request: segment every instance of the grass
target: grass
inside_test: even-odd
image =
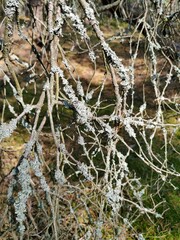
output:
[[[155,194],[154,201],[158,202],[163,200],[167,201],[159,208],[159,212],[165,211],[163,219],[152,218],[152,223],[148,218],[144,216],[138,220],[135,224],[135,228],[136,232],[143,233],[144,239],[151,239],[156,240],[160,239],[167,240],[180,239],[180,202],[179,198],[180,194],[180,190],[178,189],[175,191],[169,184],[165,184],[161,191],[161,197]],[[23,149],[24,143],[28,141],[29,136],[28,132],[18,128],[16,132],[14,132],[12,136],[4,141],[2,144],[3,149],[7,150],[9,146],[13,146],[13,151],[11,147],[12,155],[13,160],[8,164],[6,161],[5,166],[3,169],[4,173],[9,171],[13,165],[15,165]],[[156,180],[157,175],[155,174],[135,156],[136,155],[131,154],[128,162],[129,168],[142,178],[144,184],[149,183],[149,189],[146,193],[144,197],[144,201],[148,204],[149,198],[149,193],[154,194],[158,191],[154,187],[154,183]],[[78,199],[74,199],[74,208],[77,204],[77,214],[79,223],[90,227],[91,223],[89,222],[87,212],[82,208],[78,207]],[[180,167],[179,158],[177,154],[171,149],[169,151],[169,161],[174,164],[178,171],[180,171]],[[113,235],[111,227],[107,225],[103,225],[103,239],[111,239]],[[156,149],[153,149],[161,156],[164,150],[160,147],[161,143],[158,138],[155,142]],[[45,144],[44,146],[47,150],[51,144],[52,139],[50,138],[46,139],[49,141],[44,141],[42,136],[41,142],[43,140]],[[49,159],[48,161],[50,164],[53,160],[53,157],[50,152],[46,152],[45,159]],[[175,177],[171,177],[171,181],[177,188],[179,185],[179,179]],[[94,210],[90,204],[91,213],[92,215],[97,214],[95,208]],[[101,156],[95,158],[95,164],[99,163]],[[175,144],[178,146],[179,141],[177,135]],[[129,232],[129,240],[134,239],[130,235],[134,234]],[[54,168],[53,163],[48,166],[52,169]],[[65,109],[67,115],[71,113]],[[73,179],[76,181],[76,178]],[[168,209],[168,211],[164,210]]]
[[[131,153],[128,159],[128,166],[131,172],[141,178],[144,185],[149,185],[144,196],[144,200],[149,207],[151,205],[150,194],[154,195],[154,201],[159,202],[166,199],[166,203],[159,207],[159,212],[165,212],[162,219],[151,218],[151,222],[144,214],[133,226],[137,233],[143,233],[145,239],[180,239],[180,190],[177,188],[176,192],[171,185],[165,184],[159,195],[155,186],[158,175],[151,171],[147,165],[143,164],[135,154]],[[63,226],[62,233],[63,239],[71,239],[71,234],[76,228],[76,220],[81,227],[82,235],[89,229],[93,228],[95,224],[90,219],[95,221],[99,213],[95,201],[99,199],[98,193],[94,192],[92,186],[88,186],[88,183],[82,181],[84,193],[78,191],[78,194],[71,192],[63,193],[63,189],[57,190],[57,193],[70,201],[77,214],[77,219],[74,218],[72,213],[61,199],[57,213],[61,215],[61,219],[63,220],[59,226]],[[12,167],[16,165],[23,151],[25,144],[29,140],[30,134],[19,125],[17,129],[9,138],[4,140],[1,145],[1,149],[3,153],[1,156],[1,170],[2,177],[8,173]],[[45,167],[45,174],[51,186],[54,188],[54,174],[56,167],[55,163],[56,155],[55,148],[51,133],[49,120],[47,120],[44,130],[40,137],[41,144],[42,142],[44,159],[50,170]],[[43,194],[37,197],[42,201],[37,203],[37,199],[34,195],[31,200],[30,207],[34,218],[39,225],[42,232],[46,232],[48,237],[46,239],[50,238],[52,220],[49,213],[50,209],[48,205],[45,205],[45,210],[39,206],[43,206],[45,197]],[[105,101],[101,104],[101,108],[97,114],[98,116],[111,114],[114,108],[115,99],[112,95],[112,89],[108,83],[103,92],[102,97]],[[61,106],[59,110],[62,127],[71,126],[65,131],[71,138],[75,131],[73,123],[73,111]],[[85,81],[84,86],[87,86],[88,80],[87,74],[92,67],[87,59],[82,55],[80,59],[78,55],[73,56],[70,52],[70,56],[76,62],[81,79]],[[70,150],[75,149],[73,154],[79,161],[88,161],[81,154],[81,149],[77,145],[76,135],[75,138],[65,139]],[[178,154],[173,151],[172,147],[168,147],[169,163],[174,165],[176,169],[180,172],[180,160]],[[108,220],[102,227],[103,239],[112,239],[114,234],[112,223]],[[40,91],[34,96],[33,86],[29,85],[24,93],[24,99],[25,103],[31,103],[32,98],[36,97],[34,101],[36,103],[39,97]],[[163,159],[164,155],[163,141],[161,137],[154,138],[153,150]],[[72,173],[71,180],[72,184],[80,180],[77,174],[73,173],[78,170],[74,167],[66,165],[64,171],[69,177]],[[137,84],[137,93],[135,105],[135,109],[138,113],[139,108],[143,102],[142,86]],[[8,85],[6,96],[18,113],[21,107],[17,104]],[[117,45],[117,41],[109,43],[122,57],[127,58],[127,51],[122,51],[124,44]],[[117,22],[113,21],[108,24],[108,31],[106,26],[102,27],[107,31],[106,37],[110,37],[117,28]],[[164,116],[166,119],[167,123],[177,123],[177,116],[173,116],[171,111],[167,111]],[[180,128],[175,131],[173,142],[179,152],[180,150],[179,144],[180,134]],[[101,153],[98,153],[94,159],[94,164],[100,168],[104,168]],[[99,81],[103,74],[100,70],[92,85],[94,87],[99,86]],[[88,203],[89,213],[85,209],[81,199],[88,196]],[[131,144],[133,144],[127,135],[126,130],[122,129],[120,133]],[[127,229],[127,239],[134,240],[133,231]],[[13,117],[8,109],[6,109],[5,116],[5,122]],[[179,179],[173,176],[170,181],[177,187],[179,186]],[[27,225],[33,233],[34,227],[30,220],[29,212]],[[47,113],[47,105],[45,104],[42,110],[40,119]],[[151,98],[152,87],[147,90],[147,100]],[[150,109],[150,113],[154,114],[155,104],[149,104]],[[105,206],[106,209],[107,219],[111,219],[110,210]],[[55,120],[55,124],[59,122],[57,118],[57,112],[53,111],[53,116]],[[1,233],[9,228],[12,232],[12,228],[16,229],[16,225],[12,226],[3,229]],[[106,136],[102,136],[102,144],[107,141]],[[92,106],[95,102],[95,98],[88,103]],[[0,200],[2,203],[6,202],[4,195]],[[123,153],[123,145],[119,145],[118,147]],[[146,148],[144,142],[140,140],[143,148]],[[42,85],[39,80],[37,90]],[[101,58],[97,64],[102,65]],[[103,176],[102,170],[98,176]],[[142,53],[140,53],[140,60],[142,60]],[[82,59],[85,63],[82,67]],[[158,184],[163,185],[162,180]],[[2,204],[1,213],[4,210]],[[127,26],[121,25],[122,29]],[[125,211],[128,211],[127,207],[125,206]],[[146,76],[142,75],[141,80]],[[31,113],[29,117],[34,117]],[[2,99],[0,103],[2,107]],[[7,187],[3,191],[7,191]],[[7,237],[3,239],[11,239]],[[107,104],[110,104],[107,108]]]

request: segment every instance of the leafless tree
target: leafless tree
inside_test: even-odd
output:
[[[40,239],[126,239],[130,233],[139,239],[144,239],[142,232],[135,231],[134,225],[143,215],[152,222],[154,218],[162,218],[164,214],[157,209],[164,202],[155,200],[154,195],[161,195],[161,190],[166,183],[176,188],[171,181],[172,177],[179,177],[180,174],[169,160],[170,153],[179,154],[175,141],[180,122],[178,117],[180,112],[178,91],[179,85],[179,35],[178,31],[179,1],[128,1],[124,0],[111,1],[95,2],[88,0],[67,1],[63,0],[33,1],[6,0],[2,25],[4,31],[1,40],[1,61],[5,62],[1,69],[1,123],[0,128],[1,154],[5,150],[3,144],[19,129],[26,131],[29,140],[23,145],[23,151],[19,154],[17,163],[6,176],[2,176],[1,183],[2,188],[8,186],[6,209],[0,224],[3,230],[8,221],[11,231],[2,231],[4,239],[8,239],[9,233],[15,239],[35,238]],[[104,31],[103,21],[108,24],[109,19],[106,15],[105,10],[113,12],[114,21],[118,26],[124,21],[126,26],[113,31],[111,37]],[[143,52],[143,65],[146,72],[141,79],[137,71],[138,55]],[[126,60],[120,57],[121,51],[114,51],[112,45],[123,49],[124,43],[128,46]],[[173,123],[167,121],[164,114],[169,109],[176,118]],[[149,184],[143,179],[146,174],[153,176]],[[52,150],[52,157],[46,154],[47,149]],[[142,176],[137,171],[137,165],[141,168]],[[156,144],[163,149],[159,152]]]

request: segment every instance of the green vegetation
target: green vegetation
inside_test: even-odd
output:
[[[64,12],[63,33],[58,35],[47,25],[56,20],[54,15],[48,15],[48,22],[42,17],[42,33],[37,32],[35,21],[29,24],[36,27],[30,27],[26,33],[31,41],[20,38],[15,28],[13,50],[18,56],[22,54],[22,59],[30,63],[27,69],[16,68],[14,63],[10,62],[16,71],[22,92],[23,102],[19,101],[19,96],[13,93],[14,80],[9,83],[2,80],[0,92],[0,119],[2,124],[0,130],[3,136],[3,126],[11,120],[17,118],[29,105],[38,103],[42,92],[45,93],[42,106],[37,106],[25,113],[19,121],[15,130],[11,125],[7,131],[13,131],[11,136],[2,140],[0,148],[0,180],[1,184],[0,205],[0,239],[5,240],[21,238],[28,239],[57,239],[69,240],[73,239],[104,240],[125,239],[130,240],[141,239],[141,233],[145,240],[160,239],[167,240],[180,239],[180,197],[179,178],[174,170],[180,172],[180,154],[179,100],[174,98],[178,93],[177,83],[178,79],[169,56],[158,51],[158,41],[146,25],[147,37],[140,32],[138,22],[134,25],[127,21],[105,15],[100,21],[101,29],[104,33],[104,37],[94,22],[91,26],[91,19],[82,11],[80,18],[87,28],[88,38],[84,38],[77,25],[77,18],[69,19]],[[168,78],[173,72],[175,79],[167,87]],[[93,99],[87,100],[87,91],[94,91]],[[89,55],[94,52],[96,56],[96,62],[91,61]],[[2,57],[2,64],[11,80],[11,74],[7,69]],[[21,213],[22,219],[17,219],[18,209]],[[20,234],[19,223],[25,227]],[[132,81],[126,81],[126,70],[129,77]],[[161,21],[157,18],[157,25],[161,26]],[[25,191],[29,189],[33,190],[30,194]],[[53,5],[56,1],[47,2]],[[43,11],[48,11],[45,5]],[[164,95],[158,94],[164,90]],[[22,52],[18,50],[20,44]]]

